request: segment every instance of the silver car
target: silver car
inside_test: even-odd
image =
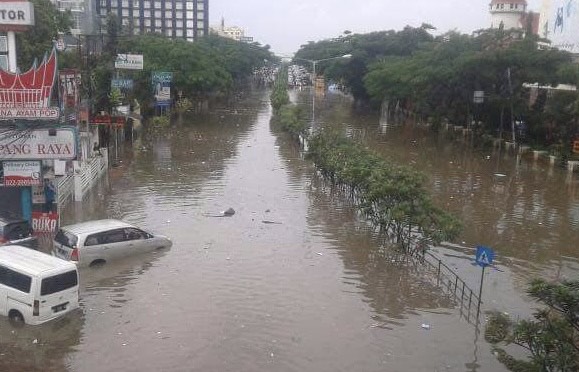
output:
[[[107,219],[79,223],[60,228],[54,239],[52,254],[57,257],[74,262],[81,266],[91,266],[131,255],[153,251],[157,249],[168,248],[172,246],[171,240],[167,237],[150,233],[128,223],[119,220]]]

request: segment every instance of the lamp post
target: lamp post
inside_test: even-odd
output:
[[[353,56],[350,54],[346,54],[344,55],[316,60],[312,60],[296,57],[292,58],[295,60],[299,60],[308,62],[312,64],[312,126],[312,130],[315,124],[315,120],[316,86],[317,75],[316,73],[317,63],[321,62],[338,59],[348,59]]]

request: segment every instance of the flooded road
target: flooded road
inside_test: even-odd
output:
[[[378,252],[379,240],[356,216],[355,210],[343,197],[327,188],[290,138],[270,126],[271,111],[267,92],[254,92],[230,107],[218,108],[206,116],[183,120],[164,136],[126,148],[119,167],[112,169],[107,179],[85,201],[69,208],[63,216],[64,223],[107,217],[120,218],[173,238],[173,248],[81,270],[81,310],[69,318],[39,327],[15,329],[0,318],[0,370],[29,371],[329,371],[503,371],[486,342],[460,315],[458,305],[423,274],[419,265]],[[476,283],[478,272],[468,261],[474,244],[485,243],[499,250],[501,271],[490,272],[485,295],[486,307],[525,309],[528,305],[523,295],[526,278],[535,273],[577,273],[577,247],[566,246],[576,241],[579,208],[567,189],[564,172],[552,171],[554,198],[561,198],[569,203],[551,202],[545,175],[523,176],[536,171],[524,162],[512,169],[511,160],[499,156],[495,162],[419,131],[400,128],[381,130],[378,117],[352,118],[348,101],[332,96],[320,108],[320,121],[342,125],[400,162],[415,164],[430,176],[435,197],[465,219],[464,244],[436,249],[466,278]],[[208,217],[232,207],[237,212],[231,218]],[[513,181],[497,184],[492,175],[504,172]],[[418,149],[406,151],[415,141]]]

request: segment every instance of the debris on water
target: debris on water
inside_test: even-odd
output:
[[[506,175],[501,173],[495,173],[495,176],[498,177],[506,177]]]
[[[270,221],[268,220],[263,220],[262,223],[267,224],[283,224],[280,222]]]
[[[225,216],[232,216],[236,213],[234,209],[233,208],[229,208],[225,211],[221,213]]]
[[[430,330],[431,326],[428,324],[422,324],[421,327],[426,330]]]
[[[167,220],[166,223],[171,223],[171,220]]]
[[[270,213],[271,212],[270,209],[268,209],[264,212],[266,213]]]
[[[229,257],[227,257],[226,260],[231,260],[231,258]]]
[[[32,342],[33,344],[37,344],[38,343],[38,339],[34,339]]]
[[[491,156],[489,155],[487,155],[486,158],[486,160],[490,160]]]
[[[323,256],[323,253],[319,252],[315,253],[320,256]]]

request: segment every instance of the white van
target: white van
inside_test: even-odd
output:
[[[22,321],[28,324],[37,325],[59,317],[79,307],[79,279],[76,265],[44,253],[20,246],[14,245],[0,246],[0,315],[4,315],[15,321]]]

